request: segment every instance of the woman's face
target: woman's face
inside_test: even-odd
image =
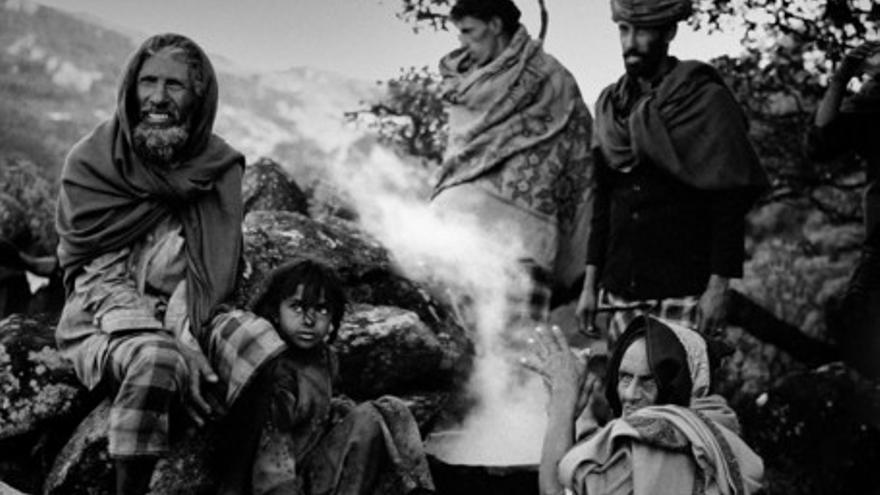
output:
[[[280,302],[278,331],[289,344],[301,349],[307,350],[325,344],[331,329],[331,313],[322,293],[317,304],[307,307],[303,301],[304,286],[300,285],[292,295]]]
[[[634,412],[644,407],[656,404],[658,393],[657,385],[648,363],[645,338],[637,338],[626,350],[622,358],[618,372],[617,392],[622,406],[622,415],[625,419]]]

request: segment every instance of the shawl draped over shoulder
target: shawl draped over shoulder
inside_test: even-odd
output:
[[[687,184],[705,190],[744,189],[756,197],[769,185],[766,174],[749,139],[745,115],[717,71],[709,65],[698,61],[674,61],[674,66],[653,89],[632,101],[632,88],[635,83],[628,74],[603,90],[597,101],[593,145],[612,169],[625,172],[642,163],[653,164]]]
[[[541,265],[553,270],[552,264],[574,266],[582,271],[584,263],[560,258],[583,256],[585,233],[588,187],[592,172],[592,159],[589,145],[592,121],[573,76],[553,57],[545,53],[540,42],[531,38],[521,25],[503,52],[483,67],[473,67],[464,49],[456,49],[441,59],[442,90],[449,118],[449,137],[444,160],[439,170],[432,200],[452,189],[454,197],[472,191],[484,199],[473,203],[493,212],[484,214],[491,223],[505,218],[520,229],[527,243],[542,237],[549,246],[531,250],[542,254],[532,257]],[[460,207],[471,199],[458,197],[447,202]],[[557,278],[574,278],[569,274]]]
[[[238,272],[242,241],[241,227],[242,213],[241,186],[244,157],[212,132],[218,101],[217,80],[211,64],[203,52],[197,50],[205,70],[205,92],[194,107],[187,151],[175,166],[165,169],[145,163],[132,150],[133,123],[137,114],[136,85],[137,73],[149,54],[146,49],[149,39],[128,61],[118,94],[116,113],[111,119],[101,124],[74,147],[65,160],[56,214],[56,225],[60,239],[58,254],[68,292],[81,268],[97,256],[129,245],[141,238],[169,215],[177,216],[182,225],[186,244],[188,311],[195,336],[205,328],[217,306],[231,295]]]
[[[658,405],[642,408],[626,417],[613,420],[584,441],[578,442],[559,463],[559,480],[576,493],[613,495],[633,493],[637,495],[695,493],[738,495],[754,493],[760,488],[763,475],[763,461],[739,436],[740,426],[736,415],[721,396],[709,395],[709,355],[705,340],[693,330],[658,318],[642,317],[633,321],[622,336],[609,363],[609,370],[619,366],[620,358],[630,344],[640,337],[645,337],[649,364],[658,386]],[[607,395],[616,413],[620,415],[620,401],[616,394],[616,374],[609,374]]]

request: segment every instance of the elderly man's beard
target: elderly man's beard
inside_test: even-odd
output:
[[[140,158],[149,163],[166,166],[173,164],[180,157],[181,153],[189,138],[189,132],[186,124],[176,124],[166,127],[159,127],[148,124],[142,121],[138,123],[133,132],[133,145],[134,151]]]

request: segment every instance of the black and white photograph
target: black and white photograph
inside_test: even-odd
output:
[[[880,0],[8,0],[0,0],[0,495],[880,495]]]

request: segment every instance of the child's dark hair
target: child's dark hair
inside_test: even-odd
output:
[[[325,304],[330,311],[331,327],[328,342],[333,342],[336,338],[347,303],[341,280],[333,269],[324,264],[310,258],[301,258],[282,265],[273,270],[256,297],[252,299],[251,308],[254,313],[277,325],[278,321],[280,303],[294,294],[299,286],[303,286],[302,302],[307,307],[317,305],[323,294]]]

